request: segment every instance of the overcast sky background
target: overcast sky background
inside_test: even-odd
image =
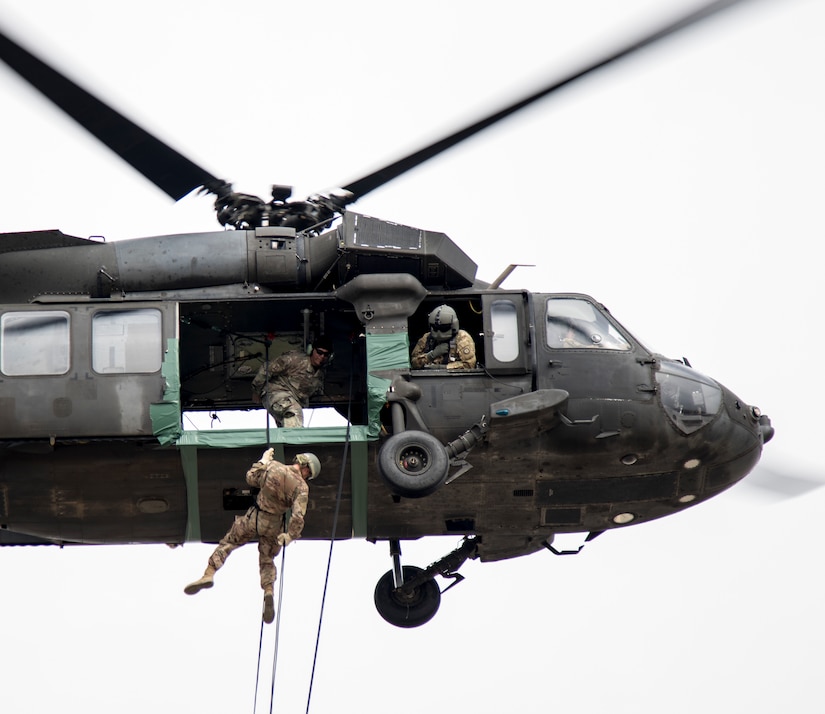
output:
[[[479,265],[479,276],[490,281],[509,263],[525,263],[504,286],[591,293],[649,345],[719,380],[772,417],[776,432],[754,477],[712,501],[665,520],[607,533],[576,557],[558,558],[547,552],[496,564],[468,563],[432,623],[414,630],[395,629],[380,619],[371,601],[375,582],[391,566],[386,545],[349,541],[335,546],[311,704],[311,712],[667,712],[821,713],[825,590],[822,549],[825,488],[784,500],[755,485],[770,472],[825,481],[821,461],[822,352],[822,258],[825,137],[825,3],[808,0],[758,0],[585,80],[372,194],[353,207],[363,213],[449,234]],[[489,111],[689,3],[642,0],[387,2],[145,1],[129,5],[98,0],[0,0],[2,25],[164,140],[241,191],[266,195],[270,183],[292,183],[298,196],[341,185]],[[4,712],[252,711],[261,600],[254,544],[234,553],[212,590],[187,598],[181,588],[201,573],[212,546],[183,546],[0,549],[0,699]],[[0,67],[0,231],[59,228],[70,235],[121,238],[216,229],[209,198],[193,196],[175,204]],[[329,544],[300,542],[288,548],[275,711],[305,711]],[[453,538],[403,543],[404,563],[426,566],[458,544]],[[267,711],[273,628],[267,629],[259,711]]]

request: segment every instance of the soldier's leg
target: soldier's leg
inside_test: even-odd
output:
[[[280,551],[280,547],[277,542],[276,537],[265,536],[261,536],[258,543],[259,557],[260,580],[262,589],[272,588],[277,576],[277,569],[273,561]]]
[[[303,412],[301,406],[297,404],[290,414],[285,414],[283,426],[287,428],[299,428],[304,426],[303,418]]]
[[[201,590],[212,587],[215,573],[225,562],[229,554],[238,547],[249,541],[255,534],[254,522],[255,508],[250,508],[244,516],[237,516],[229,530],[210,556],[206,570],[201,578],[186,586],[183,591],[187,594],[195,594]]]
[[[300,404],[287,392],[268,392],[264,396],[262,401],[268,412],[273,418],[280,429],[286,426],[302,426],[302,417]],[[296,406],[300,415],[301,423],[294,425],[295,410]]]
[[[287,428],[298,428],[303,427],[303,412],[301,404],[293,397],[290,394],[288,398],[283,400],[282,404],[283,426]]]
[[[258,545],[261,586],[264,592],[263,621],[269,624],[274,620],[275,609],[274,602],[274,585],[277,575],[277,569],[274,563],[274,559],[280,551],[280,547],[277,542],[277,533],[274,537],[268,536],[260,536]]]

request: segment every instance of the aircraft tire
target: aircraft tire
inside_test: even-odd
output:
[[[394,588],[393,570],[390,570],[379,579],[374,592],[374,600],[377,611],[385,621],[397,627],[408,628],[417,627],[426,623],[435,615],[440,605],[441,593],[437,583],[432,578],[417,586],[409,595],[405,595]],[[403,566],[403,573],[406,581],[420,574],[423,570],[415,566]]]
[[[420,498],[435,492],[446,480],[449,470],[449,461],[445,447],[433,436],[425,432],[411,430],[392,435],[380,449],[378,456],[379,471],[392,492],[400,496],[410,498]]]

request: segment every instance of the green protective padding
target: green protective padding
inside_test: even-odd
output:
[[[376,377],[368,377],[368,404],[370,419],[369,426],[351,425],[348,431],[346,426],[280,429],[244,429],[183,431],[181,418],[179,360],[179,343],[177,339],[169,338],[161,370],[165,386],[162,401],[149,405],[154,435],[162,445],[173,444],[179,448],[187,491],[187,519],[185,539],[189,542],[201,540],[199,510],[197,452],[199,448],[238,448],[270,445],[274,447],[278,458],[283,461],[284,445],[344,444],[348,437],[351,444],[351,469],[353,537],[365,537],[367,532],[368,442],[376,437],[380,430],[379,413],[385,402],[390,380]],[[409,368],[409,353],[407,335],[368,335],[368,365],[374,370]]]
[[[367,538],[368,509],[368,450],[366,441],[354,442],[350,444],[352,504],[352,538]]]
[[[169,337],[162,365],[161,372],[164,382],[163,401],[150,404],[150,417],[153,429],[153,433],[162,445],[174,444],[182,432],[181,415],[179,361],[179,344],[177,339]]]
[[[182,432],[177,442],[178,446],[193,446],[205,448],[235,448],[271,445],[308,445],[345,443],[347,436],[347,426],[331,426],[330,427],[282,428],[270,430],[268,443],[266,429],[238,429],[187,431]],[[351,442],[360,442],[368,440],[367,427],[355,425],[349,427],[350,433],[349,438]]]
[[[376,438],[380,432],[380,413],[387,400],[387,392],[391,383],[390,379],[375,374],[387,370],[408,370],[410,366],[410,351],[408,334],[405,332],[393,334],[366,334],[367,352],[367,363],[368,435]]]
[[[197,456],[197,449],[191,446],[180,448],[181,461],[187,493],[187,519],[185,537],[185,542],[199,542],[201,538],[200,509],[199,502]]]
[[[201,537],[198,490],[198,449],[203,448],[235,448],[271,445],[275,448],[277,460],[284,461],[284,445],[299,445],[316,446],[320,444],[343,444],[349,438],[350,443],[352,528],[351,537],[364,538],[367,534],[368,500],[368,431],[366,426],[350,426],[348,435],[346,426],[329,427],[284,429],[270,430],[268,442],[266,429],[252,429],[193,431],[184,431],[177,440],[187,491],[187,507],[186,542],[199,541]]]

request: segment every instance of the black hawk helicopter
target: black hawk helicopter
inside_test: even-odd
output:
[[[124,240],[109,244],[49,230],[0,235],[0,544],[99,544],[216,542],[253,496],[236,484],[239,469],[272,443],[281,462],[306,449],[318,454],[325,473],[342,476],[313,482],[305,538],[362,538],[389,543],[393,566],[376,586],[375,605],[387,622],[407,628],[425,623],[437,612],[441,595],[435,576],[460,581],[459,567],[469,558],[496,561],[553,548],[556,533],[588,533],[588,540],[605,531],[670,515],[722,492],[752,471],[774,430],[760,411],[685,362],[653,353],[593,298],[579,293],[535,293],[501,288],[506,273],[490,284],[477,280],[475,263],[446,235],[350,212],[347,207],[371,191],[501,120],[603,67],[737,3],[729,0],[711,3],[432,144],[332,192],[292,201],[289,187],[275,186],[269,201],[233,189],[0,33],[0,59],[175,201],[198,189],[214,194],[218,221],[229,230]],[[322,335],[333,340],[337,357],[327,371],[325,393],[311,405],[333,407],[348,419],[345,427],[184,431],[183,412],[254,408],[249,384],[263,363],[290,349],[305,349]],[[442,303],[452,306],[475,343],[479,363],[472,369],[413,368],[410,344],[428,329],[427,315]],[[462,545],[425,569],[401,565],[400,541],[429,535],[464,535]]]

